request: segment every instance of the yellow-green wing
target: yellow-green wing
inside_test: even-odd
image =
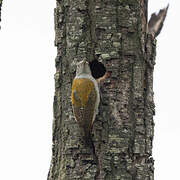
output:
[[[78,123],[80,127],[84,129],[85,133],[89,134],[90,130],[91,131],[93,119],[94,120],[95,107],[97,96],[96,91],[94,87],[92,87],[92,89],[88,95],[87,103],[83,104],[78,96],[78,92],[77,94],[75,90],[74,89],[73,95],[74,99],[72,100],[77,101],[78,101],[78,106],[77,107],[76,103],[72,104],[73,105],[73,109],[75,118]],[[82,105],[79,106],[79,104],[80,104]]]

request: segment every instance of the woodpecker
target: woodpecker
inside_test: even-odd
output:
[[[73,81],[72,86],[72,92],[71,96],[73,111],[75,118],[75,119],[79,125],[79,126],[83,132],[83,136],[84,136],[86,142],[89,143],[91,140],[91,134],[92,126],[96,116],[98,113],[98,108],[100,100],[99,90],[97,81],[92,76],[89,64],[86,60],[84,60],[77,63],[76,75]]]

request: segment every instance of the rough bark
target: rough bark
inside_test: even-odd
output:
[[[95,179],[116,180],[154,180],[154,170],[152,154],[152,143],[154,132],[154,128],[153,115],[155,114],[153,96],[153,71],[155,62],[156,48],[156,41],[153,35],[147,32],[147,0],[61,0],[57,0],[57,6],[55,10],[55,28],[56,34],[55,43],[58,53],[56,59],[55,89],[54,104],[53,138],[52,159],[48,176],[48,180],[82,180],[87,179],[91,180]],[[94,147],[92,148],[85,146],[82,140],[78,125],[75,121],[72,110],[70,95],[71,95],[71,87],[75,72],[77,62],[85,58],[91,62],[98,54],[98,60],[104,63],[107,70],[111,72],[111,77],[105,80],[101,88],[101,101],[99,109],[99,114],[94,122],[92,134]]]

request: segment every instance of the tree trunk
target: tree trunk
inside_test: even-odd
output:
[[[48,176],[48,180],[92,180],[96,179],[103,180],[154,180],[154,161],[152,157],[152,143],[154,132],[154,128],[153,115],[155,114],[153,96],[153,71],[155,62],[156,46],[155,33],[152,29],[148,31],[147,24],[147,0],[62,0],[57,0],[57,6],[55,10],[55,29],[56,33],[55,44],[57,48],[55,83],[53,135],[52,160]],[[111,76],[103,82],[100,87],[101,95],[101,100],[99,108],[99,113],[93,125],[92,135],[93,143],[93,148],[84,145],[78,125],[75,121],[71,104],[71,89],[72,81],[75,75],[76,63],[85,58],[91,62],[96,56],[104,65],[107,71],[111,72]],[[154,27],[154,23],[150,24]]]

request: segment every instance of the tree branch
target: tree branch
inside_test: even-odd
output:
[[[153,35],[153,37],[157,37],[160,33],[163,26],[163,24],[165,20],[169,6],[169,3],[166,8],[160,10],[158,14],[154,13],[152,14],[148,24],[148,33]]]

